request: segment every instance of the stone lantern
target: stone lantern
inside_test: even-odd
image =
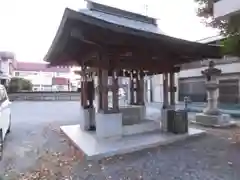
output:
[[[209,67],[206,69],[202,71],[202,73],[206,78],[206,83],[205,83],[207,94],[207,107],[203,110],[204,114],[209,115],[219,115],[218,102],[218,95],[217,91],[219,86],[217,79],[217,75],[218,77],[221,73],[221,70],[214,67],[214,62],[212,61],[209,62]]]
[[[207,104],[206,108],[202,111],[204,112],[196,114],[196,123],[201,124],[205,126],[214,126],[212,127],[227,126],[232,125],[233,122],[232,122],[229,114],[223,114],[219,111],[218,106],[218,94],[217,89],[218,91],[219,85],[217,79],[217,77],[221,74],[221,70],[214,67],[215,63],[211,61],[210,60],[208,68],[202,71],[202,75],[206,76],[206,81],[205,86],[206,84],[207,98]]]

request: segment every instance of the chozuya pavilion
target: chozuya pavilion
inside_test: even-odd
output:
[[[219,47],[188,41],[167,36],[158,29],[156,19],[107,6],[90,1],[87,1],[87,8],[76,11],[69,9],[65,10],[60,26],[49,50],[45,58],[52,66],[77,64],[83,68],[81,72],[82,78],[81,109],[81,114],[78,125],[66,126],[61,127],[62,131],[66,134],[79,149],[81,149],[88,158],[99,158],[116,154],[129,152],[172,142],[176,140],[203,133],[201,130],[190,128],[181,133],[176,134],[168,132],[170,128],[167,128],[169,119],[166,115],[159,119],[153,119],[147,118],[144,100],[144,85],[143,87],[144,76],[159,74],[163,74],[163,83],[164,87],[163,94],[164,100],[162,113],[167,115],[166,110],[174,108],[176,88],[174,82],[175,73],[179,72],[181,64],[208,58],[221,58]],[[118,81],[121,76],[128,77],[130,86],[130,96],[129,105],[123,107],[119,105],[118,94]],[[107,96],[110,91],[113,96]],[[92,103],[95,98],[96,103]]]

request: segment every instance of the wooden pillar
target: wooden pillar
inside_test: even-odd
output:
[[[140,71],[138,75],[138,87],[137,85],[138,92],[137,90],[138,96],[138,100],[137,104],[139,105],[143,105],[145,104],[144,101],[144,75],[142,71]]]
[[[143,99],[143,90],[144,86],[143,88],[144,84],[143,77],[140,71],[139,71],[136,76],[136,87],[135,92],[136,90],[137,101],[134,103],[138,105],[143,105],[144,100]]]
[[[101,111],[103,106],[102,105],[102,86],[101,73],[101,69],[98,69],[97,72],[98,85],[97,86],[98,100],[97,98],[98,108],[98,112]]]
[[[169,75],[170,73],[169,77],[170,81],[169,91],[170,89],[170,104],[173,108],[175,105],[175,78],[174,74],[175,76],[174,72],[170,72]]]
[[[86,69],[83,65],[82,70],[83,75],[82,73],[81,86],[81,104],[83,108],[86,108],[87,106],[87,95],[88,97],[87,90],[87,78],[85,69]]]
[[[153,76],[151,76],[150,79],[150,102],[153,102]],[[161,96],[160,95],[160,97],[161,97]]]
[[[168,93],[168,73],[164,73],[163,76],[163,108],[167,108],[169,106]]]
[[[102,97],[101,99],[102,101],[102,109],[103,113],[107,113],[108,111],[108,72],[107,70],[103,70],[102,68],[101,73],[101,88],[102,86],[101,90],[102,94],[101,93]]]
[[[131,72],[130,77],[130,105],[144,105],[144,77],[143,72],[139,71],[135,73],[134,74],[132,70]]]
[[[88,108],[92,108],[94,107],[93,103],[94,99],[94,85],[93,74],[91,73],[86,73],[84,66],[82,71],[81,88],[81,105],[84,109]]]
[[[93,103],[95,94],[94,89],[94,78],[92,73],[89,73],[87,77],[87,94],[88,96],[87,101],[88,99],[88,104],[89,108],[93,108]]]
[[[137,105],[141,102],[140,87],[140,78],[138,73],[137,73],[134,78],[135,78],[135,86],[134,91],[136,98],[136,102],[135,100],[134,104]]]
[[[119,105],[118,92],[119,88],[118,79],[118,72],[117,70],[113,70],[112,73],[112,88],[111,86],[112,94],[112,98],[113,108],[113,112],[119,112]]]
[[[98,74],[99,82],[98,90],[99,92],[99,96],[98,100],[99,110],[100,111],[103,113],[115,113],[119,112],[118,91],[119,87],[118,82],[118,75],[116,70],[111,70],[112,76],[112,83],[110,86],[108,83],[108,70],[105,70],[101,69]],[[112,103],[113,107],[111,108],[109,108],[108,100],[108,92],[111,91],[112,93]]]
[[[130,105],[134,105],[134,78],[133,71],[131,71],[130,74]]]
[[[83,79],[81,75],[81,79],[80,86],[81,84],[80,88],[81,87],[80,95],[81,101],[80,99],[81,103],[81,107],[83,107],[83,100],[84,102],[83,97],[83,90],[84,92],[83,87]]]

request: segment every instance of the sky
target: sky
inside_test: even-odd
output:
[[[75,10],[85,7],[85,2],[82,0],[0,0],[0,51],[13,51],[16,55],[16,59],[20,61],[29,61],[38,62],[42,61],[49,48],[57,30],[59,25],[65,8],[68,7]],[[205,27],[205,25],[201,23],[201,19],[196,16],[196,12],[197,4],[194,3],[194,0],[113,0],[98,0],[98,2],[137,13],[142,13],[142,14],[157,18],[159,27],[165,34],[179,38],[193,41],[212,36],[217,35],[217,30]]]

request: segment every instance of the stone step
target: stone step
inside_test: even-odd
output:
[[[147,120],[143,121],[137,124],[129,125],[124,125],[123,128],[123,133],[124,137],[126,135],[131,135],[140,134],[148,132],[157,131],[155,130],[160,130],[160,122],[158,122],[150,120]]]

